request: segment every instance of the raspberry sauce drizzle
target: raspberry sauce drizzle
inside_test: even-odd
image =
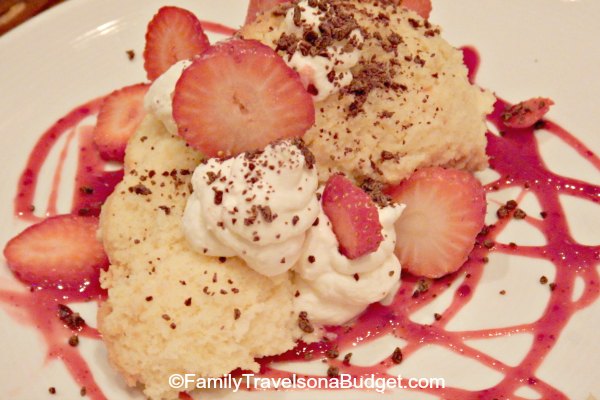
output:
[[[39,217],[35,216],[34,211],[33,202],[40,172],[50,152],[60,138],[65,134],[74,130],[81,121],[88,117],[97,113],[102,103],[103,98],[97,98],[76,108],[60,119],[42,135],[29,155],[27,162],[19,180],[14,206],[16,216],[29,221],[41,221],[45,216],[49,216],[56,212],[56,194],[60,180],[60,171],[66,156],[64,149],[60,156],[59,166],[54,176],[52,192],[48,201],[47,209],[48,213],[43,217]]]
[[[526,384],[539,393],[542,398],[567,398],[560,391],[536,377],[536,370],[558,339],[562,330],[577,311],[594,302],[599,295],[598,278],[595,267],[600,261],[600,247],[579,245],[571,236],[558,198],[558,194],[568,194],[599,203],[600,187],[574,179],[561,177],[547,170],[538,152],[534,129],[509,130],[502,127],[501,114],[507,104],[499,99],[489,121],[505,132],[503,137],[488,134],[488,151],[491,167],[503,177],[485,186],[488,192],[509,187],[520,187],[536,196],[547,213],[546,219],[527,217],[525,221],[538,228],[547,238],[547,245],[535,247],[524,246],[514,247],[497,243],[490,249],[483,245],[485,240],[494,242],[506,224],[507,220],[501,220],[480,237],[467,263],[459,272],[431,283],[426,291],[420,290],[421,282],[413,276],[403,276],[403,286],[390,306],[372,305],[351,327],[332,327],[327,330],[338,335],[336,339],[307,345],[300,343],[296,348],[278,356],[259,359],[263,376],[282,377],[291,374],[272,368],[271,362],[305,360],[309,354],[312,358],[324,357],[328,349],[337,348],[342,356],[356,343],[366,343],[391,332],[409,343],[402,350],[404,360],[428,344],[442,345],[504,374],[504,379],[496,386],[477,393],[458,388],[430,389],[425,391],[447,398],[516,398],[513,391]],[[445,326],[470,300],[480,281],[485,267],[484,259],[493,252],[547,259],[556,265],[555,289],[543,315],[538,321],[506,328],[469,331],[447,331]],[[47,358],[60,358],[79,385],[85,386],[89,397],[96,400],[105,399],[77,348],[68,345],[68,339],[73,333],[56,316],[57,305],[84,300],[98,301],[105,295],[95,282],[79,291],[69,292],[34,288],[29,292],[0,290],[0,299],[17,319],[36,327],[44,335],[48,348]],[[72,212],[87,215],[97,215],[100,206],[122,176],[122,171],[106,171],[106,166],[93,147],[89,127],[76,130],[79,137],[79,157]],[[26,220],[37,220],[31,208],[40,169],[50,150],[61,136],[74,130],[83,119],[96,113],[103,99],[96,99],[70,112],[43,135],[33,149],[20,180],[15,201],[15,215]],[[465,344],[465,340],[486,338],[525,332],[531,333],[537,338],[519,366],[512,367]],[[464,277],[463,281],[455,293],[451,304],[443,313],[440,319],[429,326],[412,322],[409,316],[446,291],[451,283]],[[392,377],[388,371],[394,365],[391,356],[368,367],[349,365],[338,359],[329,361],[329,365],[338,367],[339,371],[359,377],[373,374]],[[545,129],[559,138],[600,170],[600,159],[565,130],[549,121],[544,121]],[[470,79],[474,80],[479,60],[475,50],[466,47],[464,54],[470,73]],[[571,300],[575,279],[579,276],[586,282],[583,294],[575,301]],[[81,338],[99,338],[97,331],[86,326],[78,333]],[[55,181],[60,181],[60,172],[56,171]],[[51,197],[47,209],[53,211]]]
[[[78,161],[72,202],[71,213],[82,215],[98,215],[102,204],[123,176],[123,170],[106,170],[107,164],[100,157],[93,144],[92,137],[93,127],[81,125],[83,120],[96,115],[104,98],[98,98],[79,106],[60,119],[41,136],[31,152],[18,184],[14,205],[14,213],[17,218],[27,221],[37,222],[57,214],[57,197],[63,173],[63,166],[74,138],[78,138],[77,157]],[[0,301],[5,305],[6,309],[16,320],[35,327],[43,336],[47,346],[46,360],[60,359],[81,388],[85,388],[86,396],[94,400],[102,400],[106,398],[97,384],[86,361],[76,347],[69,344],[69,340],[75,335],[81,340],[92,339],[97,340],[101,339],[99,332],[86,324],[74,329],[66,325],[58,316],[59,305],[64,305],[74,302],[102,301],[107,294],[101,289],[98,278],[83,282],[77,289],[52,288],[31,286],[28,291],[0,289]],[[63,135],[67,135],[52,177],[52,187],[48,197],[44,216],[38,216],[34,214],[33,200],[36,193],[39,174],[52,149]]]
[[[600,203],[600,187],[579,180],[556,175],[547,169],[540,155],[535,137],[535,128],[523,129],[508,129],[503,125],[501,113],[510,105],[499,98],[488,121],[504,134],[499,136],[488,133],[487,152],[490,158],[490,167],[502,176],[498,180],[485,186],[488,192],[516,186],[536,196],[547,216],[543,218],[526,217],[525,221],[540,230],[548,240],[545,246],[513,246],[494,242],[506,225],[508,220],[501,220],[479,236],[473,251],[463,268],[456,273],[430,283],[426,291],[418,290],[421,284],[417,278],[403,275],[403,284],[393,303],[386,307],[375,303],[349,327],[330,327],[328,331],[337,334],[336,339],[307,345],[302,343],[285,354],[260,360],[262,374],[273,377],[289,376],[290,374],[271,368],[271,362],[301,361],[307,358],[325,358],[327,350],[336,348],[341,355],[351,351],[353,345],[372,341],[386,334],[392,334],[408,342],[402,349],[404,360],[426,345],[440,345],[461,355],[475,359],[484,365],[502,373],[504,377],[496,386],[477,392],[451,387],[421,390],[446,398],[475,399],[520,398],[513,393],[522,386],[527,386],[540,394],[541,398],[564,399],[568,398],[549,383],[536,378],[537,369],[554,346],[564,328],[575,313],[593,303],[600,296],[599,279],[596,267],[600,261],[600,246],[587,246],[577,243],[571,235],[559,198],[561,193]],[[481,279],[489,254],[495,252],[549,260],[557,268],[550,299],[542,316],[535,322],[503,328],[471,331],[447,331],[445,326],[470,300]],[[466,340],[510,335],[518,333],[531,333],[534,337],[533,344],[520,364],[513,367],[467,345]],[[464,277],[464,281],[455,292],[452,303],[432,325],[424,325],[411,321],[409,316],[425,306],[447,290],[451,283]],[[387,372],[394,366],[391,356],[383,360],[374,360],[373,366],[365,367],[348,365],[338,359],[329,361],[329,365],[337,367],[340,373],[347,373],[358,377],[373,374],[384,377],[394,377]],[[543,127],[575,150],[600,171],[600,159],[571,134],[556,124],[543,120]],[[477,52],[471,48],[463,48],[464,60],[469,69],[469,78],[473,82],[480,62]],[[577,276],[583,278],[585,285],[582,295],[575,301],[571,300]]]

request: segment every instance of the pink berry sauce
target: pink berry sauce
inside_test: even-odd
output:
[[[544,120],[532,129],[509,129],[503,126],[501,115],[507,104],[499,98],[489,119],[504,135],[488,134],[487,152],[490,158],[490,165],[502,178],[485,186],[488,192],[515,186],[535,195],[541,204],[546,218],[527,216],[524,221],[539,229],[548,240],[545,246],[510,246],[494,242],[505,227],[507,221],[501,220],[479,236],[470,258],[458,272],[434,281],[424,291],[417,277],[403,276],[403,285],[390,306],[374,304],[350,326],[327,328],[337,338],[307,345],[300,342],[296,348],[278,356],[260,359],[261,375],[273,377],[284,377],[292,374],[272,368],[273,362],[326,358],[328,350],[337,349],[342,357],[357,343],[367,343],[387,334],[394,334],[408,342],[402,351],[404,361],[424,346],[437,345],[471,358],[503,374],[504,378],[495,386],[478,392],[469,391],[456,387],[440,389],[420,389],[444,398],[471,399],[516,398],[513,394],[520,386],[527,385],[545,399],[564,399],[568,398],[551,384],[538,378],[535,373],[545,357],[552,349],[572,316],[595,301],[599,294],[599,277],[595,267],[600,261],[600,247],[579,244],[571,235],[559,199],[561,193],[598,203],[600,199],[600,187],[578,180],[557,175],[547,169],[540,155],[535,137],[535,129],[541,127],[561,140],[600,170],[600,159],[571,134],[551,121]],[[506,328],[471,331],[448,331],[446,325],[472,298],[479,285],[489,253],[505,253],[547,260],[556,266],[556,275],[549,302],[542,316],[535,322]],[[39,221],[32,207],[39,172],[50,151],[62,136],[67,135],[67,142],[60,155],[61,161],[67,157],[69,141],[79,136],[78,163],[71,213],[87,215],[98,215],[101,205],[122,177],[122,170],[107,170],[107,165],[99,156],[92,142],[92,128],[80,125],[85,118],[97,114],[103,98],[98,98],[78,107],[59,120],[43,134],[32,151],[20,178],[14,203],[15,217],[30,221]],[[96,330],[84,324],[74,326],[59,317],[60,305],[84,301],[102,302],[106,295],[97,282],[82,282],[80,289],[71,291],[33,287],[28,290],[0,290],[0,303],[21,322],[36,328],[44,337],[47,348],[47,359],[60,359],[80,386],[85,388],[87,396],[94,400],[106,399],[77,347],[69,344],[69,340],[76,333],[81,340],[102,339]],[[536,337],[520,365],[510,366],[465,344],[467,340],[524,333],[532,333]],[[414,322],[408,317],[448,290],[451,283],[464,277],[464,281],[454,293],[452,303],[434,323],[428,325]],[[396,365],[391,355],[382,362],[368,367],[356,366],[338,359],[329,359],[329,366],[338,368],[339,373],[348,373],[357,377],[376,374],[382,377],[390,376],[389,369]],[[45,216],[56,215],[56,199],[62,172],[62,161],[57,164],[52,190],[47,201]],[[473,81],[480,61],[473,48],[464,48],[464,58]],[[575,280],[579,277],[585,282],[583,293],[576,301],[572,300]],[[229,28],[203,22],[204,28],[226,34],[232,33]]]

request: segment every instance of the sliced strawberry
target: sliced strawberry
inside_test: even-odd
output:
[[[429,18],[432,8],[431,0],[402,0],[401,5],[405,7],[418,13],[422,18],[427,19]]]
[[[315,121],[315,112],[311,96],[304,88],[297,72],[287,66],[281,57],[268,47],[255,40],[230,40],[214,46],[195,60],[183,73],[177,83],[173,100],[173,114],[179,133],[189,145],[210,157],[235,155],[240,153],[264,148],[269,143],[280,138],[300,137]]]
[[[209,41],[203,30],[200,22],[195,15],[184,9],[171,6],[166,6],[161,8],[149,23],[146,34],[146,43],[144,51],[144,66],[149,80],[154,80],[163,73],[172,65],[181,60],[188,59],[200,54],[210,47]]]
[[[486,207],[484,191],[479,181],[470,173],[454,169],[445,169],[437,167],[432,167],[419,170],[406,180],[388,191],[394,201],[405,204],[406,208],[395,225],[397,234],[396,253],[403,267],[413,274],[430,278],[437,278],[458,270],[466,260],[474,245],[476,237],[483,227]]]
[[[135,84],[137,85],[127,86],[111,93],[104,101],[98,115],[97,122],[94,132],[94,142],[102,157],[107,160],[123,161],[126,146],[129,139],[137,129],[146,114],[143,105],[145,95],[149,87],[147,84]]]
[[[72,215],[62,215],[46,219],[42,222],[28,228],[9,241],[4,249],[4,255],[11,270],[22,281],[28,284],[50,287],[61,286],[69,288],[76,288],[98,279],[99,269],[108,265],[108,260],[101,244],[96,235],[98,227],[98,219],[94,217],[84,217]]]
[[[322,209],[332,223],[332,229],[338,240],[340,252],[350,259],[355,259],[377,250],[383,239],[377,206],[365,192],[356,186],[348,179],[342,175],[336,174],[330,177],[326,184],[322,197]]]
[[[285,3],[291,0],[250,0],[246,17],[245,24],[249,24],[255,20],[258,14],[273,8],[279,4]]]
[[[544,117],[554,103],[551,99],[538,97],[527,100],[507,108],[502,115],[502,118],[505,126],[512,128],[527,128],[532,126]]]

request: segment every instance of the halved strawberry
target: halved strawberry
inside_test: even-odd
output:
[[[126,146],[129,139],[137,129],[146,114],[143,105],[145,95],[149,87],[147,84],[135,84],[137,85],[127,86],[113,92],[104,100],[99,113],[93,135],[94,142],[103,158],[107,160],[123,161]]]
[[[245,24],[248,24],[252,22],[256,19],[257,14],[261,13],[275,7],[276,5],[288,2],[291,0],[250,0],[246,17]]]
[[[217,44],[197,58],[183,73],[177,83],[173,100],[173,114],[179,133],[189,145],[210,157],[235,155],[245,151],[261,149],[274,140],[293,137],[301,137],[314,122],[315,114],[312,97],[304,88],[298,73],[286,65],[282,58],[268,47],[255,40],[231,40]]]
[[[356,186],[348,179],[342,175],[336,173],[328,179],[322,195],[322,209],[332,223],[332,229],[338,240],[340,252],[351,260],[376,251],[383,240],[382,230],[377,207],[368,194]]]
[[[431,12],[432,8],[431,0],[402,0],[401,5],[405,7],[418,13],[423,19],[428,19]]]
[[[554,103],[551,99],[538,97],[527,100],[507,108],[502,115],[504,125],[511,128],[527,128],[532,126],[537,122],[542,119],[549,110],[550,106],[554,105]]]
[[[388,193],[394,201],[405,204],[406,208],[395,225],[397,235],[396,254],[404,268],[415,275],[431,278],[437,278],[458,270],[466,260],[474,245],[476,237],[483,227],[486,207],[485,195],[482,185],[474,176],[467,172],[454,169],[445,169],[438,167],[419,169],[403,183],[389,189]]]
[[[98,227],[98,219],[94,217],[84,217],[72,215],[60,215],[45,220],[26,229],[8,242],[4,250],[4,255],[11,270],[22,281],[28,284],[44,286],[61,286],[71,288],[78,288],[98,278],[100,268],[108,266],[108,260],[101,244],[96,235]]]
[[[154,80],[163,73],[172,65],[181,60],[188,59],[200,54],[210,47],[209,41],[203,30],[200,22],[193,13],[184,9],[172,6],[166,6],[161,8],[149,23],[146,34],[146,43],[144,51],[144,66],[149,80]]]

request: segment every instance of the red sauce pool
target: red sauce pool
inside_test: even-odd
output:
[[[326,351],[335,347],[343,355],[357,343],[366,343],[388,333],[395,334],[408,342],[402,350],[404,360],[425,346],[435,344],[474,359],[503,374],[504,378],[494,387],[475,392],[453,387],[438,389],[420,389],[445,398],[477,399],[512,398],[519,387],[527,385],[546,399],[567,399],[564,394],[536,376],[537,369],[559,338],[561,333],[573,315],[596,300],[599,294],[599,278],[595,267],[600,261],[600,247],[581,245],[571,236],[558,196],[567,194],[598,203],[600,199],[600,187],[578,180],[559,176],[547,170],[538,150],[534,129],[507,129],[502,125],[501,114],[507,104],[499,98],[488,120],[504,133],[502,137],[488,134],[487,152],[490,157],[490,167],[500,174],[501,178],[487,185],[487,192],[515,186],[536,196],[546,214],[546,218],[526,217],[525,221],[537,227],[547,239],[547,245],[534,247],[496,244],[488,249],[506,225],[505,219],[490,227],[486,235],[480,235],[469,260],[459,272],[432,282],[426,291],[418,291],[419,280],[411,276],[403,276],[403,285],[390,307],[374,304],[349,327],[331,327],[327,330],[336,334],[336,339],[307,345],[300,342],[296,348],[276,357],[260,358],[262,376],[280,377],[292,374],[271,368],[272,362],[305,360],[309,354],[312,358],[324,358]],[[481,280],[487,256],[492,252],[512,254],[548,260],[556,266],[555,286],[543,316],[535,322],[507,328],[460,332],[445,330],[446,325],[471,299]],[[78,127],[83,119],[98,112],[102,99],[96,99],[73,110],[44,133],[32,151],[20,179],[14,206],[17,217],[33,221],[38,220],[31,207],[37,185],[38,174],[50,150],[62,135],[78,136],[80,142],[72,212],[87,215],[97,215],[102,203],[122,177],[122,171],[110,171],[94,149],[91,140],[91,129]],[[37,328],[46,339],[48,359],[60,358],[80,386],[85,387],[89,397],[98,400],[106,398],[94,380],[88,366],[76,347],[68,346],[68,340],[74,334],[57,316],[58,305],[76,301],[100,301],[105,295],[96,282],[81,290],[71,292],[34,288],[29,291],[0,290],[0,302],[9,309],[17,310],[21,321]],[[506,335],[528,332],[536,338],[521,363],[513,368],[465,344],[466,340]],[[417,324],[408,317],[446,291],[451,283],[465,275],[469,278],[455,291],[451,304],[439,320],[430,325]],[[567,131],[550,121],[543,121],[545,129],[571,147],[600,170],[600,159]],[[357,377],[373,374],[392,377],[388,371],[394,364],[390,355],[384,362],[368,367],[347,365],[340,360],[329,360],[329,365]],[[474,49],[464,48],[465,61],[471,71],[470,78],[474,79],[479,60]],[[583,278],[585,284],[582,296],[573,302],[574,283],[577,277]],[[86,326],[78,333],[81,338],[101,338],[95,329]],[[50,196],[45,215],[55,214],[56,187]],[[205,29],[227,34],[232,32],[228,29],[203,22]],[[59,163],[54,180],[56,186],[60,180],[62,163]],[[67,156],[66,146],[61,153],[61,160]]]

